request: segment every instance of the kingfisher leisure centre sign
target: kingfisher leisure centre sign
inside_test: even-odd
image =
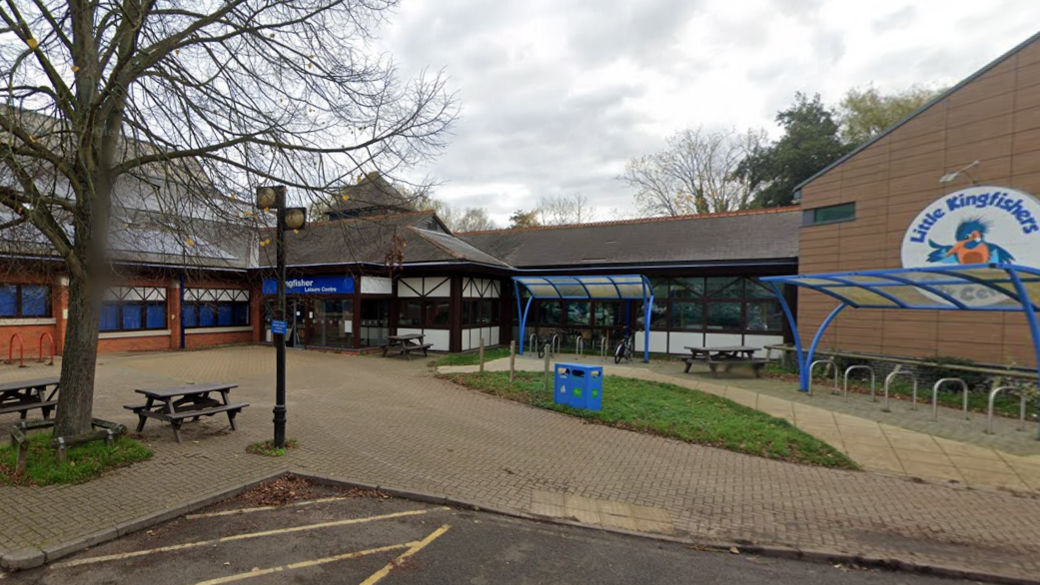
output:
[[[906,231],[901,250],[903,267],[916,267],[948,265],[1010,264],[1040,267],[1040,201],[1031,195],[1011,188],[994,186],[975,186],[945,195],[921,211]],[[967,304],[978,305],[989,305],[1008,300],[1006,296],[981,286],[965,285],[943,290]]]
[[[314,277],[299,277],[286,280],[286,294],[354,294],[355,286],[353,277],[345,276],[316,276]],[[263,282],[263,294],[277,294],[277,280],[265,278]]]

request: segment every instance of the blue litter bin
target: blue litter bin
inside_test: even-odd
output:
[[[602,406],[603,378],[603,370],[601,366],[567,363],[556,363],[554,371],[554,400],[557,404],[561,404],[576,408],[595,410],[601,410]]]

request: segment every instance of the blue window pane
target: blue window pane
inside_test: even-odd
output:
[[[232,305],[229,303],[220,303],[218,306],[218,324],[221,326],[227,326],[232,325]]]
[[[197,305],[193,304],[183,304],[182,317],[184,327],[197,327],[198,323],[198,316]]]
[[[207,327],[214,326],[216,322],[216,313],[212,305],[203,304],[199,306],[199,327]]]
[[[119,307],[113,303],[106,303],[102,305],[100,320],[100,331],[113,331],[119,329]]]
[[[235,303],[234,308],[234,325],[249,325],[249,303],[239,302],[241,303]]]
[[[166,305],[154,303],[146,306],[146,328],[151,329],[162,329],[166,327]]]
[[[2,285],[0,288],[0,317],[13,317],[17,316],[17,285]]]
[[[28,317],[41,317],[47,315],[47,297],[49,289],[47,286],[31,285],[22,285],[22,315]]]
[[[123,323],[123,330],[137,330],[142,328],[141,315],[142,317],[142,305],[138,303],[129,303],[124,305],[122,309]]]

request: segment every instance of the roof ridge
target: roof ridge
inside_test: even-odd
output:
[[[311,222],[307,222],[306,226],[310,227],[323,225],[338,224],[359,221],[366,221],[406,216],[425,215],[435,215],[435,210],[418,210],[414,211],[410,211],[369,216],[343,218],[332,220],[322,220]],[[271,226],[260,227],[260,231],[276,229]]]
[[[490,234],[580,228],[638,224],[699,219],[708,219],[782,213],[794,211],[800,208],[797,204],[790,206],[742,210],[704,214],[691,214],[679,216],[666,216],[584,223],[524,227],[520,228],[507,228],[461,232],[453,235],[458,236],[483,235]]]

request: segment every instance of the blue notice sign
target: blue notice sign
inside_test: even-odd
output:
[[[281,320],[272,320],[271,325],[271,330],[273,334],[278,334],[285,335],[287,332],[287,321]]]
[[[286,294],[352,294],[355,290],[355,285],[353,277],[347,276],[314,276],[312,277],[299,277],[288,279],[286,283]],[[265,279],[263,281],[263,294],[277,294],[277,279]]]

